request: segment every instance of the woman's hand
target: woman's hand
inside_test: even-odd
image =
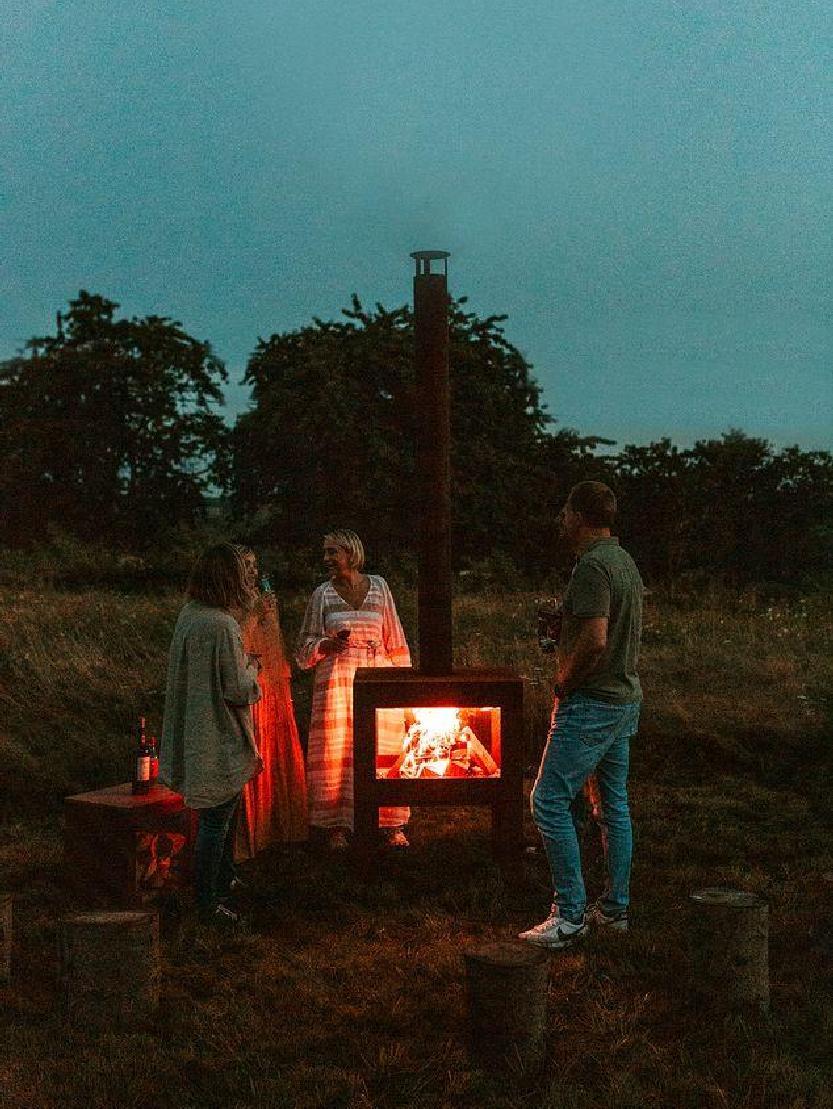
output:
[[[327,657],[342,653],[349,646],[350,629],[344,628],[336,636],[324,638],[321,642],[319,648],[322,654]]]

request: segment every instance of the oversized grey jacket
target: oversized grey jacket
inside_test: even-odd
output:
[[[197,809],[211,807],[231,799],[258,770],[260,760],[253,733],[251,707],[260,697],[256,664],[245,659],[239,625],[228,612],[191,600],[184,605],[177,620],[170,648],[158,780],[183,795],[187,806]]]

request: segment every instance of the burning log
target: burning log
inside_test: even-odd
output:
[[[689,896],[692,907],[690,937],[692,984],[695,991],[706,996],[719,1007],[737,1008],[750,1007],[765,1012],[769,1006],[768,951],[768,904],[761,896],[741,891],[719,887],[700,890]]]
[[[547,1007],[547,984],[549,956],[545,949],[526,944],[499,942],[483,944],[464,953],[466,972],[468,1007],[469,1049],[472,1061],[486,1069],[504,1069],[507,1065],[528,1069],[541,1063],[544,1054]]]
[[[140,911],[110,912],[102,911],[70,915],[63,919],[60,937],[60,983],[64,1016],[72,1024],[102,1028],[147,1021],[157,1013],[160,997],[160,972],[158,918],[156,913]]]
[[[470,729],[465,729],[470,733],[469,746],[469,756],[473,764],[482,769],[483,774],[488,777],[498,776],[499,770],[498,765],[484,746],[470,731]]]
[[[8,983],[11,978],[12,919],[13,894],[0,894],[0,984]]]

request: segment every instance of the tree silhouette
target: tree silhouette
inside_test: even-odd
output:
[[[117,318],[118,304],[82,290],[50,336],[30,339],[23,355],[0,364],[0,511],[3,544],[22,545],[46,538],[51,528],[137,550],[170,544],[175,530],[200,518],[207,490],[220,485],[229,492],[233,511],[252,538],[295,555],[334,525],[354,526],[379,558],[415,550],[418,526],[414,452],[416,419],[413,318],[409,307],[366,310],[356,296],[337,322],[315,318],[309,326],[259,341],[249,360],[245,379],[252,387],[252,405],[229,434],[216,411],[226,373],[207,342],[196,340],[168,317]],[[664,438],[647,446],[627,445],[617,454],[599,452],[611,441],[552,426],[528,362],[503,334],[504,316],[477,317],[461,298],[449,306],[452,411],[453,553],[456,566],[490,563],[518,584],[516,569],[532,578],[571,563],[558,541],[557,516],[573,483],[590,478],[610,483],[621,500],[620,534],[650,582],[673,582],[686,575],[738,583],[819,581],[833,572],[833,455],[791,447],[776,453],[768,442],[734,429],[683,451]]]
[[[417,525],[414,480],[414,450],[416,415],[412,311],[408,308],[365,310],[355,295],[341,322],[316,319],[310,327],[260,340],[249,361],[246,376],[253,389],[253,409],[240,417],[233,433],[231,486],[235,508],[266,541],[291,547],[317,542],[322,531],[340,521],[356,527],[377,551],[413,550]],[[450,305],[454,551],[457,562],[483,557],[499,547],[511,558],[524,560],[532,535],[516,526],[518,519],[536,515],[543,486],[547,417],[528,363],[503,334],[501,315],[482,319],[464,310],[465,298]]]
[[[210,404],[223,402],[219,384],[227,375],[208,344],[188,336],[177,322],[165,318],[115,319],[118,304],[82,290],[59,321],[56,335],[29,340],[26,355],[0,365],[0,510],[7,522],[7,542],[23,543],[43,537],[52,524],[84,538],[98,538],[139,546],[153,542],[178,524],[192,522],[202,510],[203,493],[215,476],[216,460],[224,445],[225,426]]]
[[[615,479],[627,520],[623,535],[646,573],[658,580],[675,581],[683,572],[735,584],[754,582],[799,582],[828,573],[832,570],[830,537],[833,532],[833,456],[825,452],[802,452],[796,445],[775,453],[768,442],[732,428],[718,439],[700,440],[689,450],[678,450],[667,438],[646,447],[628,446],[615,458]]]

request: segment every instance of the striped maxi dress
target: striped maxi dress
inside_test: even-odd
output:
[[[330,582],[325,582],[315,590],[308,604],[298,643],[297,662],[304,669],[315,668],[315,673],[307,757],[307,779],[310,824],[316,827],[353,829],[353,678],[358,667],[377,666],[410,666],[410,653],[389,587],[382,577],[368,574],[369,590],[359,609],[353,609],[338,593]],[[402,710],[386,710],[381,716],[377,737],[380,753],[399,753],[404,737],[404,714]],[[334,636],[345,627],[350,629],[350,645],[343,653],[327,656],[320,651],[321,639]],[[407,822],[411,811],[405,807],[379,809],[379,825],[384,828],[397,827]]]

